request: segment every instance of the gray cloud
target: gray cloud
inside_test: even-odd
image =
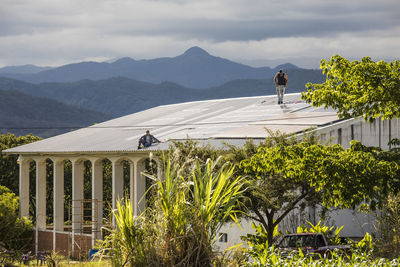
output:
[[[305,0],[301,1],[255,0],[157,0],[87,0],[83,1],[71,0],[40,0],[36,1],[22,0],[3,0],[0,10],[0,65],[21,64],[29,63],[53,65],[86,59],[99,59],[123,56],[131,56],[141,58],[179,54],[192,45],[199,45],[210,51],[231,58],[237,58],[238,53],[249,60],[264,60],[256,57],[265,57],[286,58],[290,56],[306,57],[310,54],[317,58],[333,52],[344,54],[358,54],[362,51],[373,56],[387,57],[399,54],[400,43],[395,35],[400,27],[400,1],[394,0],[375,1],[371,0]],[[284,42],[282,51],[274,51],[268,47]]]

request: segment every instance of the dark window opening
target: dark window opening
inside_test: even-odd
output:
[[[354,140],[354,125],[351,125],[351,140]]]
[[[228,241],[228,237],[227,233],[220,233],[219,236],[219,242],[227,243]]]
[[[338,134],[337,141],[338,139],[338,144],[342,144],[342,130],[340,127],[338,130]]]

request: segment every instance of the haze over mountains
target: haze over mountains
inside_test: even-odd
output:
[[[18,113],[20,117],[13,117],[13,125],[25,126],[31,120],[30,126],[41,116],[47,123],[41,122],[40,125],[56,125],[55,121],[79,125],[87,125],[111,118],[133,113],[159,105],[200,100],[275,94],[275,88],[272,78],[276,71],[281,68],[285,70],[289,76],[288,93],[299,92],[305,89],[304,85],[308,82],[319,83],[325,79],[320,70],[301,69],[289,63],[272,69],[268,67],[255,68],[210,55],[200,47],[193,47],[178,57],[136,61],[129,58],[123,58],[111,63],[84,62],[67,65],[55,68],[38,67],[31,65],[4,68],[0,69],[0,90],[15,90],[24,93],[20,95],[7,92],[8,104],[0,106],[0,111],[4,114],[14,114],[17,106],[25,111]],[[73,112],[54,112],[50,119],[37,111],[44,108],[49,114],[58,105],[64,107],[61,103],[66,104],[70,109],[74,109],[88,120],[72,116]],[[0,127],[6,128],[7,124],[2,116],[0,120]],[[40,136],[48,136],[53,133],[47,129]],[[40,108],[35,107],[32,103],[40,104]],[[27,105],[23,105],[23,101],[28,101]],[[97,112],[92,114],[89,110],[93,110]],[[30,132],[28,128],[24,133]]]

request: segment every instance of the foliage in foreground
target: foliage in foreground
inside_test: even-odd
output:
[[[33,226],[31,222],[25,218],[19,218],[19,198],[7,188],[3,186],[0,186],[0,248],[13,251],[29,249],[32,244],[33,240]]]
[[[376,227],[377,239],[375,243],[376,247],[376,253],[380,256],[384,257],[391,258],[395,255],[400,255],[400,192],[396,195],[391,194],[388,198],[387,203],[380,211],[377,216],[377,223]]]
[[[299,266],[303,267],[310,266],[324,266],[328,267],[345,266],[353,267],[358,266],[363,266],[367,267],[372,266],[379,266],[384,267],[399,266],[400,262],[400,258],[391,260],[384,258],[374,258],[371,254],[363,252],[355,251],[350,255],[343,255],[337,251],[333,251],[330,257],[317,257],[309,255],[304,255],[301,251],[295,252],[286,257],[282,256],[279,251],[273,246],[263,245],[259,245],[256,251],[249,253],[250,260],[248,261],[247,266],[257,267],[270,266],[286,266],[294,267]]]
[[[112,248],[113,264],[117,266],[211,266],[219,260],[213,249],[216,238],[216,234],[222,225],[229,220],[236,220],[237,209],[243,188],[243,180],[239,177],[233,178],[234,167],[224,163],[221,167],[216,167],[217,163],[209,159],[203,167],[197,160],[196,166],[190,179],[179,174],[180,167],[176,165],[172,166],[168,158],[165,162],[164,172],[165,180],[159,180],[155,177],[150,176],[155,182],[154,206],[148,209],[137,218],[133,218],[133,211],[130,201],[125,201],[124,205],[118,204],[117,211],[112,212],[116,219],[116,228],[112,230],[102,247]]]
[[[389,258],[380,258],[375,254],[376,247],[372,240],[372,236],[367,232],[361,241],[357,242],[352,241],[350,251],[336,250],[330,251],[324,255],[316,254],[306,254],[307,251],[299,248],[288,254],[286,250],[283,255],[278,247],[277,249],[274,245],[270,246],[267,241],[265,231],[260,227],[256,229],[256,234],[249,238],[249,234],[244,240],[248,243],[248,248],[244,251],[245,257],[245,265],[254,267],[269,266],[399,266],[400,262],[400,258],[393,257]],[[298,228],[298,233],[309,232],[324,233],[330,240],[331,245],[337,245],[341,242],[339,234],[342,228],[327,227],[320,222],[315,225],[308,223],[309,226],[302,226]]]

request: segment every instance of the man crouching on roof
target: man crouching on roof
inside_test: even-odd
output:
[[[152,135],[150,134],[149,130],[147,130],[145,135],[142,136],[139,140],[138,149],[142,148],[141,147],[141,146],[145,147],[149,147],[150,146],[154,143],[160,143],[160,141]]]

